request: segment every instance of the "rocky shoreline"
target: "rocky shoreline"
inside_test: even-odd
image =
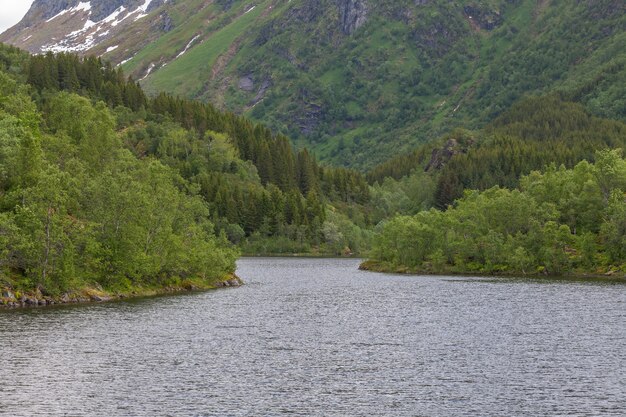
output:
[[[232,274],[215,284],[209,285],[201,284],[194,282],[190,282],[175,286],[168,286],[160,288],[137,288],[129,292],[111,293],[106,291],[99,287],[89,287],[78,290],[67,292],[57,296],[45,295],[39,287],[33,291],[20,291],[5,287],[0,288],[0,309],[5,308],[43,307],[48,306],[98,302],[105,302],[133,298],[207,290],[231,287],[238,287],[243,285],[243,281],[234,274]]]

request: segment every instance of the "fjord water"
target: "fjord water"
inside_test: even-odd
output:
[[[202,293],[91,305],[0,312],[0,415],[7,416],[423,416],[626,416],[626,286],[612,282],[399,276],[358,271],[358,260],[326,259],[247,258],[240,261],[238,273],[248,284],[244,287]]]

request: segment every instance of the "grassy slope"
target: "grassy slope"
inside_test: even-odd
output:
[[[212,33],[207,40],[191,49],[173,62],[154,74],[147,85],[151,91],[171,91],[186,96],[195,96],[202,87],[207,78],[211,73],[211,69],[219,56],[227,51],[229,47],[249,26],[262,12],[264,7],[268,2],[266,1],[258,4],[254,9],[238,16],[233,16],[233,20],[228,24]]]

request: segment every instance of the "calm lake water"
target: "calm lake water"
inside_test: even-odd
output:
[[[0,312],[0,416],[519,416],[626,416],[626,285],[593,282],[397,276],[357,271],[358,259],[241,259],[238,273],[247,283],[246,287],[195,294],[102,304]]]

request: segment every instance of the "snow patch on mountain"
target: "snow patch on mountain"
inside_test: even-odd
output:
[[[182,52],[181,52],[177,55],[175,59],[179,58],[181,56],[187,52],[194,42],[194,41],[200,37],[200,35],[196,35],[195,37],[191,39]]]
[[[112,26],[116,26],[119,22],[117,21],[117,17],[127,9],[123,6],[120,6],[120,7],[100,22],[105,23],[111,23]]]
[[[143,80],[148,77],[153,70],[156,66],[156,64],[155,63],[151,63],[148,68],[144,76],[140,81]]]
[[[91,3],[89,2],[80,2],[78,5],[69,9],[64,10],[60,12],[56,15],[46,20],[47,24],[48,23],[63,15],[75,13],[81,11],[91,11]]]
[[[145,0],[144,2],[133,9],[124,6],[120,6],[109,15],[98,21],[92,20],[92,6],[91,1],[83,2],[81,1],[78,5],[62,11],[47,20],[46,23],[50,23],[62,16],[67,16],[68,19],[80,18],[85,19],[82,28],[68,33],[60,40],[41,46],[41,52],[82,52],[90,49],[110,36],[112,29],[116,27],[129,18],[133,17],[132,21],[135,21],[147,15],[153,0]],[[85,16],[80,16],[78,12],[82,12]],[[170,0],[166,0],[161,3],[166,3]]]
[[[143,5],[139,6],[138,11],[140,11],[140,13],[136,16],[134,20],[136,21],[148,15],[148,11],[151,4],[152,4],[153,0],[146,0]],[[167,3],[170,0],[163,0],[163,4]]]

